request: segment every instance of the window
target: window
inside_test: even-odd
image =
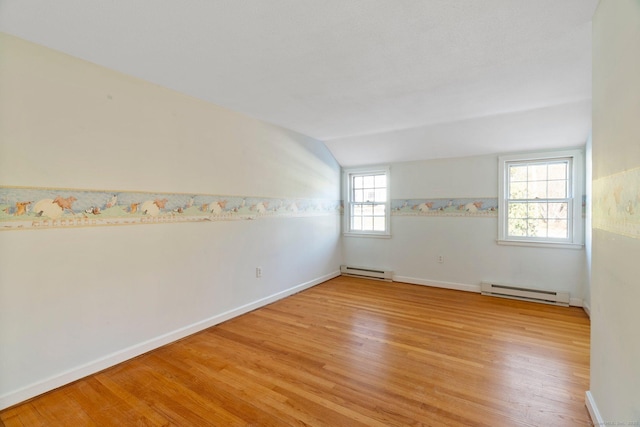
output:
[[[583,240],[582,209],[583,155],[578,149],[569,151],[542,153],[531,155],[500,156],[500,172],[499,243],[508,244],[523,244],[553,246],[581,246]]]
[[[346,197],[344,230],[346,235],[367,235],[388,237],[390,225],[389,167],[369,169],[353,169],[345,170],[345,191]]]

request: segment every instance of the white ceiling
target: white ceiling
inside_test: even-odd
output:
[[[581,145],[585,143],[591,124],[591,18],[599,0],[130,0],[0,0],[0,30],[66,53],[299,132],[324,141],[340,163],[345,166]]]

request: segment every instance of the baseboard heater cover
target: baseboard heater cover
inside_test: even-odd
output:
[[[519,287],[511,285],[501,284],[489,282],[481,282],[481,291],[482,295],[486,295],[514,299],[543,303],[562,306],[569,306],[570,298],[569,292],[542,290]]]
[[[340,270],[343,275],[368,278],[381,280],[388,281],[392,281],[393,272],[388,270],[378,269],[365,267],[353,266],[341,265]]]

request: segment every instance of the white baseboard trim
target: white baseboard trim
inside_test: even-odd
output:
[[[601,426],[605,425],[605,422],[600,414],[592,394],[590,391],[586,391],[585,402],[587,408],[592,421],[595,426]]]
[[[341,271],[338,270],[312,280],[222,313],[132,346],[105,356],[85,364],[0,396],[0,410],[4,409],[85,377],[91,375],[118,364],[213,326],[271,303],[317,285],[340,275]]]
[[[585,312],[590,319],[591,317],[591,308],[587,301],[583,301],[583,303],[582,307]]]
[[[479,284],[477,285],[463,284],[451,282],[446,282],[430,280],[415,278],[404,276],[400,276],[394,275],[392,279],[393,281],[412,284],[435,287],[449,289],[465,291],[470,292],[480,293],[481,289]]]

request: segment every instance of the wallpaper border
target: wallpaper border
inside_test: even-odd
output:
[[[17,230],[171,223],[252,220],[266,218],[301,217],[343,214],[343,202],[339,200],[305,198],[244,196],[185,193],[74,189],[39,187],[0,186],[0,230]],[[391,200],[391,215],[403,217],[498,217],[498,198],[416,198]]]
[[[494,197],[492,198],[430,198],[408,199],[393,199],[391,202],[391,212],[392,216],[428,216],[447,217],[451,216],[456,217],[498,217],[498,199]]]
[[[261,218],[326,216],[339,214],[341,209],[341,200],[305,198],[283,198],[248,196],[237,196],[190,193],[169,193],[50,188],[44,187],[20,187],[0,186],[0,230],[14,230],[126,225],[243,220],[253,220]]]

